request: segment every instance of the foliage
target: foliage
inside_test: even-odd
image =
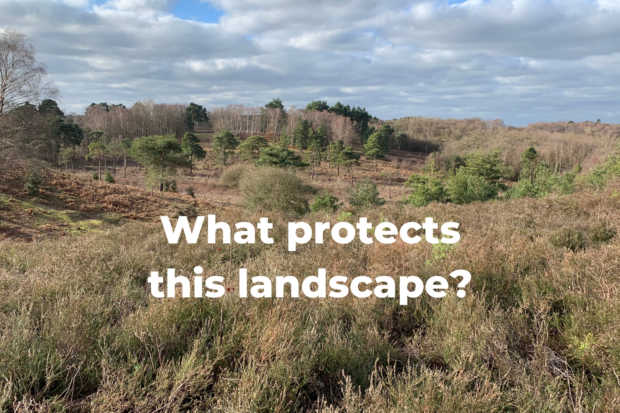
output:
[[[498,187],[479,175],[469,174],[465,168],[461,168],[453,175],[449,179],[446,185],[446,193],[450,202],[457,204],[465,204],[478,201],[486,201],[497,198],[498,192]]]
[[[379,197],[379,193],[375,184],[367,179],[357,183],[355,189],[352,193],[350,204],[354,206],[361,207],[381,206],[386,203],[385,199]]]
[[[29,196],[38,196],[40,192],[40,187],[43,181],[39,175],[35,173],[31,173],[26,176],[24,184],[24,188],[27,192]]]
[[[430,174],[425,174],[421,175],[417,174],[412,174],[404,185],[412,188],[410,195],[404,198],[402,202],[418,207],[426,206],[432,202],[437,202],[442,203],[447,202],[448,198],[446,191],[443,184],[442,180]]]
[[[245,174],[242,178],[239,186],[243,199],[244,205],[251,210],[280,212],[296,216],[304,215],[309,209],[306,197],[309,191],[307,186],[293,172],[277,168],[258,168],[253,174]]]
[[[194,103],[190,103],[186,109],[186,113],[188,126],[190,131],[194,129],[195,123],[204,123],[209,121],[207,110],[200,105]]]
[[[166,176],[174,174],[179,167],[185,168],[189,166],[189,162],[186,155],[183,151],[182,147],[173,136],[160,136],[154,135],[135,139],[129,151],[130,156],[147,169],[145,178],[151,185],[156,181],[159,183],[160,189],[163,192]]]
[[[99,181],[97,180],[99,180],[99,176],[98,172],[94,172],[91,177],[92,179],[93,180]]]
[[[108,171],[106,171],[104,177],[104,181],[107,183],[113,184],[116,183],[114,178],[110,172]]]
[[[293,145],[299,149],[304,150],[307,148],[309,141],[309,136],[311,128],[311,125],[309,121],[300,117],[299,117],[295,126],[293,130]]]
[[[275,146],[268,146],[261,151],[260,156],[256,164],[260,166],[285,167],[292,167],[299,168],[308,166],[308,164],[302,161],[301,156],[297,155],[293,151],[283,147]]]
[[[188,186],[187,188],[186,186],[186,194],[194,198],[196,197],[194,188],[192,186]]]
[[[217,135],[213,139],[213,150],[216,155],[222,162],[222,166],[225,167],[226,165],[226,161],[231,152],[235,150],[239,144],[239,142],[231,132],[226,130],[223,130]]]
[[[275,98],[264,106],[266,107],[264,108],[273,109],[279,109],[284,110],[284,106],[282,100],[279,98]]]
[[[385,150],[385,144],[386,136],[380,132],[375,132],[369,137],[367,142],[364,146],[365,153],[364,153],[367,158],[375,160],[375,166],[376,164],[376,160],[384,158],[387,152]]]
[[[200,144],[200,141],[194,133],[186,132],[182,138],[181,147],[185,155],[189,156],[189,160],[190,172],[193,168],[193,158],[200,159],[204,159],[206,156],[206,152]]]
[[[269,146],[267,139],[262,136],[257,135],[253,135],[248,138],[238,146],[238,151],[241,157],[245,159],[256,160],[259,158],[261,149]]]
[[[338,198],[332,195],[326,190],[316,195],[314,202],[309,208],[314,212],[324,211],[329,212],[335,212],[339,207]]]
[[[223,173],[220,179],[221,183],[235,189],[238,189],[243,175],[247,172],[248,168],[244,165],[236,165],[226,169]]]

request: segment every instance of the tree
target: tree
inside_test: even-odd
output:
[[[374,159],[375,162],[374,167],[376,173],[377,171],[377,165],[378,159],[383,159],[386,153],[385,150],[385,142],[386,136],[379,131],[370,136],[367,142],[364,146],[365,152],[365,156],[370,159]]]
[[[188,166],[187,156],[178,142],[172,135],[162,136],[153,135],[135,139],[129,151],[130,156],[147,169],[145,176],[147,183],[151,183],[151,189],[156,180],[159,184],[160,191],[164,192],[164,187],[166,175],[171,175],[175,173],[177,168]]]
[[[187,116],[187,121],[190,132],[194,130],[195,123],[201,123],[208,122],[209,120],[208,114],[206,109],[201,106],[194,103],[190,103],[186,110]]]
[[[425,206],[432,202],[446,203],[448,199],[442,180],[430,174],[425,174],[421,175],[413,173],[404,185],[412,188],[413,190],[409,196],[403,199],[403,202],[419,207]]]
[[[350,174],[351,180],[351,186],[353,186],[353,167],[359,163],[360,154],[356,153],[351,147],[345,147],[340,153],[338,161],[338,165],[342,166],[348,169]]]
[[[283,111],[284,113],[284,106],[281,99],[279,98],[273,98],[272,101],[265,105],[265,108],[270,109],[279,109]]]
[[[251,136],[239,145],[238,150],[241,156],[245,159],[249,159],[255,161],[259,158],[261,148],[264,148],[268,146],[268,141],[263,136],[258,135]]]
[[[230,131],[225,130],[216,135],[213,139],[213,149],[216,154],[222,161],[222,169],[224,169],[226,165],[226,161],[228,156],[230,152],[234,152],[238,145],[239,145],[239,141],[235,137]]]
[[[395,144],[398,149],[398,151],[401,151],[402,145],[406,143],[408,140],[407,134],[405,133],[400,133],[395,136]]]
[[[343,140],[339,140],[331,143],[327,148],[328,154],[327,160],[329,164],[330,169],[333,162],[337,167],[337,174],[339,177],[340,162],[339,164],[341,152],[345,149]]]
[[[534,176],[534,172],[538,163],[538,159],[539,155],[534,147],[530,147],[524,151],[521,156],[522,176],[527,176],[530,181],[533,181]]]
[[[128,138],[123,138],[119,143],[120,153],[123,157],[124,161],[123,169],[124,167],[124,178],[126,178],[127,166],[127,156],[131,147],[131,140]]]
[[[101,162],[104,158],[107,152],[107,149],[104,143],[100,142],[92,142],[88,147],[88,154],[85,159],[97,159],[98,163],[98,180],[100,181],[102,180],[101,169]]]
[[[370,182],[367,178],[361,182],[357,182],[355,190],[352,192],[352,196],[350,200],[351,205],[364,208],[365,207],[380,206],[386,203],[385,199],[379,197],[379,193],[375,184]]]
[[[309,103],[306,107],[306,110],[323,111],[328,111],[330,108],[326,101],[316,100],[318,101],[313,101]]]
[[[304,150],[307,148],[308,144],[310,125],[309,121],[298,116],[297,122],[294,128],[293,133],[293,145],[299,149]]]
[[[200,141],[195,134],[188,132],[183,135],[181,146],[185,154],[189,156],[190,176],[193,172],[193,158],[195,157],[198,159],[204,159],[206,156],[206,151],[201,147],[199,143]]]
[[[262,166],[285,167],[294,167],[296,168],[309,166],[301,160],[301,156],[297,155],[289,149],[277,146],[270,146],[265,148],[261,151],[259,159],[257,161],[257,165]]]
[[[318,140],[312,140],[308,149],[306,160],[310,163],[312,167],[312,171],[311,178],[313,180],[315,176],[315,167],[319,165],[323,159],[323,155],[322,148]]]
[[[58,94],[58,89],[50,82],[46,81],[47,77],[46,66],[35,59],[35,47],[29,42],[24,34],[14,29],[10,28],[0,34],[0,119],[17,107],[22,105],[29,101],[36,102],[44,98],[55,98]]]

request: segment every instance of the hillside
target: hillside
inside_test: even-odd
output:
[[[169,193],[152,195],[150,191],[121,185],[108,184],[49,169],[40,171],[42,182],[39,195],[30,197],[24,187],[24,177],[28,175],[23,168],[4,170],[0,182],[0,239],[6,239],[32,241],[50,237],[68,235],[78,235],[93,231],[98,231],[116,226],[129,220],[149,221],[157,218],[163,213],[174,216],[183,215],[196,215],[196,211],[213,209],[213,205],[203,200],[197,200],[187,196]]]
[[[354,211],[351,221],[365,215],[373,223],[388,220],[398,225],[432,216],[438,223],[452,220],[461,223],[462,240],[452,247],[421,244],[363,245],[358,240],[349,245],[307,244],[296,253],[288,252],[283,241],[287,218],[278,214],[267,214],[274,223],[274,245],[168,244],[160,225],[149,222],[162,209],[193,205],[192,201],[181,196],[150,197],[148,192],[96,183],[78,185],[73,178],[51,172],[40,200],[29,199],[11,185],[11,197],[22,203],[87,209],[84,219],[113,213],[133,222],[106,231],[43,240],[33,243],[0,242],[0,365],[1,377],[0,406],[10,411],[175,412],[185,411],[256,412],[314,411],[327,412],[396,411],[488,412],[493,411],[616,411],[620,401],[620,341],[619,260],[620,186],[614,181],[601,191],[465,205],[434,204],[421,208],[391,205],[379,209]],[[463,267],[473,273],[466,298],[433,299],[424,295],[403,307],[394,299],[240,298],[232,290],[220,299],[154,299],[146,282],[150,272],[173,268],[190,278],[195,265],[204,266],[204,276],[222,275],[227,289],[237,286],[237,269],[244,266],[251,275],[308,277],[324,266],[330,276],[416,275],[424,279]],[[261,214],[231,208],[217,210],[218,220],[257,222]],[[307,215],[305,222],[329,220],[334,225],[338,213]],[[137,206],[139,216],[131,216],[123,205]],[[43,231],[34,224],[27,231]]]

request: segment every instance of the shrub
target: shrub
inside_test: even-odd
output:
[[[99,174],[96,172],[95,171],[92,175],[92,179],[95,180],[99,180]]]
[[[108,171],[105,172],[104,181],[107,183],[111,183],[111,184],[115,183],[115,180],[111,173]]]
[[[300,156],[295,154],[295,152],[284,147],[273,147],[269,146],[261,150],[260,156],[256,163],[258,165],[262,166],[285,167],[306,167],[310,165],[303,162]]]
[[[371,183],[368,179],[357,183],[355,189],[352,194],[351,200],[350,201],[351,205],[359,207],[379,206],[385,204],[385,199],[379,197],[379,193],[375,184]]]
[[[243,165],[235,165],[225,170],[220,179],[220,183],[235,189],[238,189],[241,180],[243,176],[247,169],[247,167]]]
[[[468,174],[465,169],[460,169],[448,180],[446,191],[451,202],[458,204],[465,204],[477,201],[485,201],[496,198],[498,193],[498,187],[490,183],[482,176]]]
[[[589,232],[589,236],[593,243],[598,244],[603,244],[608,242],[612,240],[617,234],[617,230],[613,227],[604,222],[599,222],[590,227]]]
[[[536,198],[540,198],[545,196],[552,192],[555,189],[561,189],[562,177],[558,174],[553,172],[546,163],[542,162],[536,166],[536,167],[530,176],[523,174],[517,185],[513,186],[506,194],[506,197],[514,199],[529,197]],[[572,181],[568,185],[568,180],[565,190],[571,190],[572,186]]]
[[[192,186],[188,186],[186,189],[187,196],[188,195],[192,197],[195,198],[195,192],[193,187]]]
[[[173,179],[171,180],[170,181],[166,179],[163,184],[163,189],[165,190],[163,191],[176,193],[177,191],[177,184],[176,180]]]
[[[42,179],[36,174],[31,174],[26,177],[25,181],[24,188],[30,196],[35,196],[39,195],[40,191],[40,186],[42,183]]]
[[[324,211],[330,212],[334,212],[339,208],[338,202],[338,198],[330,194],[326,190],[321,193],[316,195],[314,203],[310,207],[313,212]]]
[[[567,248],[575,252],[584,249],[586,245],[586,237],[583,231],[577,229],[571,228],[563,228],[556,231],[551,235],[551,241],[554,246],[559,247]]]
[[[243,197],[243,201],[246,207],[253,210],[276,211],[294,215],[302,215],[308,212],[309,208],[307,199],[304,197],[309,193],[308,188],[301,179],[297,177],[294,173],[286,170],[275,168],[258,168],[255,173],[243,175],[239,187]]]
[[[447,201],[447,196],[441,179],[435,177],[430,175],[420,175],[414,174],[403,184],[412,188],[413,190],[409,196],[403,199],[403,202],[418,207],[426,206],[432,202],[438,202],[443,203]]]

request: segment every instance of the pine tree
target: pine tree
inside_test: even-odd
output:
[[[190,174],[191,175],[193,171],[193,160],[194,156],[198,159],[204,159],[206,156],[206,152],[199,144],[200,140],[193,133],[187,132],[183,137],[181,146],[185,154],[189,156],[189,160]]]
[[[213,138],[213,149],[216,154],[222,161],[222,169],[224,169],[226,165],[226,161],[228,156],[230,152],[234,152],[234,151],[240,143],[231,132],[226,130],[223,130],[217,135]]]
[[[375,163],[375,172],[377,172],[377,165],[378,159],[384,159],[386,152],[385,146],[386,148],[385,141],[387,140],[386,135],[379,131],[370,136],[367,142],[364,146],[365,152],[365,156],[370,159],[374,159]]]
[[[304,119],[298,118],[296,125],[293,131],[293,142],[294,146],[302,150],[306,149],[308,145],[308,141],[309,135],[310,125],[309,121]]]

